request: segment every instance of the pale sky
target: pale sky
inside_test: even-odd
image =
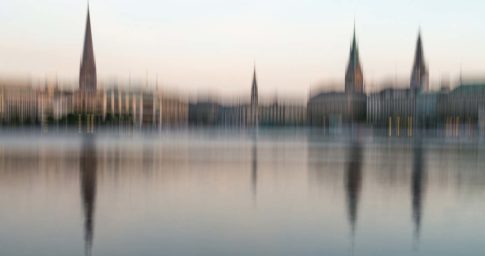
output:
[[[249,94],[254,60],[257,66],[260,95],[277,95],[307,96],[311,84],[323,83],[343,83],[355,17],[361,60],[368,91],[385,81],[398,77],[401,81],[409,79],[418,29],[421,28],[426,59],[428,63],[433,89],[437,88],[437,81],[444,77],[454,80],[458,78],[461,65],[464,75],[485,76],[485,19],[483,15],[485,4],[483,0],[452,1],[444,0],[404,0],[400,1],[378,0],[359,1],[337,0],[91,0],[91,20],[99,81],[115,79],[127,82],[130,72],[133,79],[145,80],[146,72],[152,82],[158,73],[160,86],[183,91],[197,92],[210,91],[225,95]],[[10,76],[55,77],[57,72],[60,79],[77,81],[85,24],[87,2],[83,0],[1,0],[0,5],[0,74]]]

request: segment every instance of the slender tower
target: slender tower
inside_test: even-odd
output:
[[[364,89],[363,74],[360,62],[355,30],[355,24],[354,29],[353,37],[348,64],[345,77],[345,93],[363,93]]]
[[[84,42],[83,51],[80,69],[79,83],[79,87],[80,91],[85,92],[92,92],[96,91],[97,85],[96,64],[94,55],[92,38],[90,18],[89,5],[88,8],[86,26]]]
[[[419,32],[416,46],[415,57],[411,76],[411,80],[410,85],[412,89],[418,90],[427,91],[429,86],[429,81],[428,72],[424,57],[423,46],[422,48],[421,32]]]
[[[250,116],[250,122],[252,126],[257,127],[259,122],[258,103],[258,90],[256,73],[256,69],[254,66],[253,79],[251,90],[251,97]]]

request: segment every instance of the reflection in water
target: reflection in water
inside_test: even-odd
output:
[[[257,156],[258,152],[257,151],[257,143],[256,138],[255,138],[252,144],[252,148],[251,151],[252,155],[251,168],[251,181],[252,187],[253,201],[256,202],[257,196],[257,190],[258,170],[258,165],[257,160],[258,162]]]
[[[253,141],[245,136],[223,137],[217,142],[211,136],[163,137],[158,141],[140,136],[121,138],[99,134],[94,137],[35,138],[0,138],[0,255],[24,255],[28,256],[92,254],[115,255],[226,255],[235,252],[242,255],[351,255],[350,250],[360,255],[484,255],[483,238],[485,224],[483,220],[485,187],[485,146],[459,143],[437,143],[425,137],[421,140],[356,137],[354,141],[344,137],[308,136],[308,142],[289,138],[287,133],[278,136],[261,134]],[[100,225],[100,216],[118,216],[106,219],[106,225]],[[101,186],[107,199],[100,207]],[[257,198],[257,208],[248,201]],[[82,211],[72,207],[72,203],[82,206]],[[426,215],[433,216],[433,221],[426,221]],[[59,235],[65,243],[58,244]],[[83,220],[79,226],[79,212]],[[82,227],[84,231],[71,232]],[[52,222],[60,224],[52,228]]]
[[[94,217],[96,194],[96,179],[97,159],[94,138],[89,135],[83,139],[83,143],[80,155],[79,167],[80,169],[81,194],[83,203],[84,217],[84,229],[85,251],[85,255],[91,255],[93,239],[94,223]]]
[[[411,186],[412,208],[412,212],[415,229],[414,233],[416,241],[418,241],[420,232],[421,224],[422,208],[423,200],[422,202],[423,195],[425,188],[425,171],[424,156],[423,145],[419,139],[414,143],[413,156],[413,165]]]
[[[351,226],[352,236],[354,236],[357,219],[358,210],[358,206],[362,181],[362,147],[358,139],[359,138],[354,138],[350,146],[349,150],[346,168],[345,184],[347,204],[348,218]]]
[[[142,163],[142,170],[146,172],[151,175],[153,175],[154,168],[154,164],[155,158],[154,150],[153,146],[148,146],[148,145],[143,148]]]

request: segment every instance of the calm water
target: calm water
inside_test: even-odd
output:
[[[177,131],[145,134],[124,132],[114,135],[103,134],[87,135],[72,133],[53,134],[19,133],[0,133],[0,255],[300,255],[485,255],[485,146],[472,139],[419,139],[375,137],[363,134],[326,136],[317,131],[291,130],[261,131],[256,135],[246,131]]]

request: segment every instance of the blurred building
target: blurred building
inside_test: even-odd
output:
[[[2,87],[0,87],[0,121],[3,120],[3,116],[5,115],[4,102],[5,101],[4,98],[4,88]]]
[[[479,111],[478,122],[478,128],[481,136],[485,135],[485,107],[480,107]]]
[[[187,101],[177,96],[171,96],[162,94],[158,94],[157,96],[155,116],[156,121],[160,127],[165,126],[184,126],[188,124],[189,111],[189,107]]]
[[[156,108],[158,104],[157,103],[157,96],[152,93],[147,92],[143,92],[139,95],[141,95],[140,107],[141,113],[140,126],[156,126]]]
[[[415,125],[414,126],[421,129],[429,129],[440,128],[440,124],[442,123],[442,119],[438,113],[438,105],[445,101],[448,92],[441,90],[442,91],[430,92],[431,91],[418,93],[417,92],[416,96]]]
[[[106,94],[104,91],[98,90],[100,91],[92,92],[76,91],[71,94],[72,99],[70,100],[72,104],[71,105],[72,107],[70,112],[74,114],[85,115],[94,115],[98,117],[104,117],[106,113]]]
[[[431,127],[435,125],[437,121],[437,104],[439,97],[437,93],[432,94],[428,93],[429,81],[427,67],[425,63],[423,47],[422,46],[421,34],[419,32],[416,47],[416,48],[410,83],[408,88],[393,88],[393,86],[385,85],[381,91],[373,93],[368,96],[367,107],[367,121],[374,127],[386,128],[389,135],[397,135],[395,136],[406,135],[411,136],[415,127]]]
[[[461,79],[459,84],[454,90],[444,89],[434,92],[429,92],[429,77],[424,55],[421,33],[418,34],[410,82],[399,88],[394,85],[385,85],[383,90],[366,95],[362,66],[360,60],[356,34],[354,29],[344,83],[339,85],[342,91],[321,91],[311,94],[306,105],[286,100],[265,101],[260,95],[255,67],[253,74],[249,99],[230,102],[207,99],[200,99],[191,103],[178,95],[170,95],[156,89],[130,89],[123,89],[116,84],[98,88],[96,64],[91,30],[90,11],[88,6],[79,78],[79,84],[70,84],[71,89],[60,89],[58,82],[51,84],[46,81],[44,86],[34,87],[32,81],[0,81],[0,123],[16,125],[62,123],[82,126],[86,124],[89,129],[97,125],[125,125],[139,127],[156,127],[189,125],[254,127],[263,126],[302,126],[307,124],[322,127],[342,127],[349,124],[366,122],[371,126],[387,129],[389,136],[412,136],[414,128],[442,128],[455,134],[479,128],[485,130],[485,82],[465,82]]]
[[[197,126],[223,126],[244,127],[249,128],[261,126],[302,126],[306,125],[306,108],[304,104],[300,104],[286,100],[279,102],[276,97],[272,102],[265,103],[261,103],[258,92],[258,85],[256,73],[256,69],[254,69],[251,87],[250,101],[239,100],[236,102],[224,103],[211,99],[199,99],[195,102],[190,104],[189,109],[189,124]]]
[[[40,118],[39,105],[39,92],[36,90],[29,84],[15,82],[7,84],[2,84],[0,90],[0,104],[1,102],[0,110],[2,122],[16,125],[19,124],[33,124],[39,122]]]
[[[125,90],[121,89],[117,86],[114,86],[106,91],[106,103],[107,107],[105,120],[109,123],[128,124],[134,123],[137,116],[139,120],[140,119],[139,115],[140,109],[137,103],[141,101],[139,94],[131,90]]]
[[[309,125],[313,126],[334,127],[340,127],[349,123],[360,122],[365,119],[366,111],[366,103],[367,99],[365,94],[352,94],[340,92],[323,92],[311,97],[307,105],[307,117]]]
[[[32,81],[22,80],[12,80],[10,81],[4,81],[0,82],[0,121],[7,124],[16,125],[26,125],[45,124],[59,119],[67,114],[72,109],[72,105],[70,101],[72,99],[71,92],[60,90],[57,81],[54,85],[46,80],[44,86],[33,86]]]
[[[174,126],[186,125],[188,120],[188,103],[179,97],[166,95],[159,91],[145,90],[136,89],[136,90],[121,89],[116,86],[106,91],[106,116],[105,121],[107,124],[126,125],[135,125],[141,127],[151,127]]]
[[[273,103],[265,104],[258,104],[256,109],[254,105],[241,103],[232,104],[221,104],[215,101],[209,101],[205,100],[190,104],[189,111],[189,124],[197,126],[235,126],[240,127],[269,126],[302,126],[306,125],[306,109],[303,104],[291,103],[286,101],[282,104],[275,100]],[[253,115],[256,111],[258,116]]]
[[[219,109],[218,119],[217,123],[223,126],[230,127],[244,127],[248,125],[247,121],[254,120],[251,116],[251,107],[247,105],[244,105],[240,103],[233,103],[235,104],[221,105]]]
[[[481,112],[479,111],[485,109],[485,82],[470,82],[466,83],[462,83],[454,89],[448,93],[443,95],[437,103],[437,118],[442,124],[446,128],[455,130],[456,132],[463,131],[468,128],[479,128]]]
[[[307,106],[307,115],[308,123],[313,126],[335,127],[351,123],[361,122],[365,121],[366,115],[366,104],[367,98],[364,89],[364,82],[362,69],[360,61],[357,41],[354,27],[353,41],[351,45],[350,54],[345,76],[345,92],[321,92],[310,97]]]
[[[214,126],[220,124],[221,120],[221,115],[221,104],[215,101],[211,100],[203,100],[193,103],[189,104],[189,124],[199,126]],[[229,113],[235,113],[234,111]]]
[[[416,128],[425,129],[430,129],[443,128],[447,130],[451,130],[454,135],[461,131],[472,130],[479,128],[483,119],[483,109],[485,109],[485,82],[471,82],[460,84],[454,89],[450,91],[446,90],[442,90],[434,92],[419,92],[412,89],[401,89],[389,88],[369,95],[367,107],[368,109],[368,122],[375,127],[384,127],[388,130],[390,135],[405,134],[399,131]]]
[[[267,105],[261,105],[258,107],[259,115],[259,122],[261,126],[301,126],[306,125],[306,107],[302,104],[287,102],[279,103],[277,99],[274,102]]]
[[[72,92],[59,90],[53,95],[52,104],[52,117],[54,121],[58,121],[68,116],[68,114],[72,112],[72,104],[73,106],[72,97]]]
[[[388,88],[378,92],[370,94],[367,101],[367,121],[377,127],[387,127],[391,134],[399,135],[403,134],[404,131],[409,134],[412,130],[415,116],[416,100],[416,92],[410,88],[399,89],[395,88]]]

